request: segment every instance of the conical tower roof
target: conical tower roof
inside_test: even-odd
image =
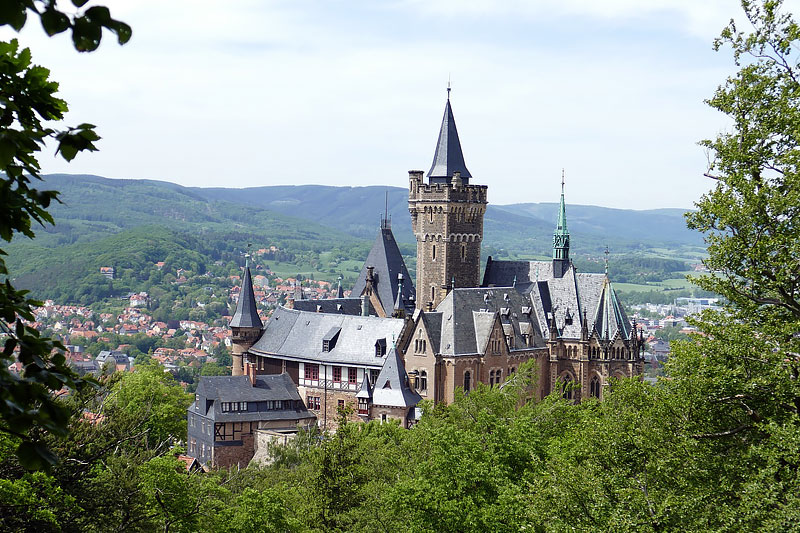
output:
[[[411,389],[406,371],[402,361],[394,345],[387,355],[382,368],[376,380],[373,392],[373,404],[394,407],[411,407],[417,404],[422,398],[418,393]]]
[[[397,299],[399,286],[398,281],[398,274],[403,274],[402,293],[402,301],[407,303],[412,301],[411,297],[415,291],[411,278],[388,223],[383,223],[353,288],[350,297],[359,297],[366,287],[367,279],[367,270],[369,266],[374,267],[373,274],[373,285],[385,313],[390,316]]]
[[[448,95],[433,162],[430,170],[427,175],[431,183],[440,182],[447,183],[452,177],[454,172],[459,172],[464,183],[468,185],[468,180],[471,176],[465,164],[461,146],[449,97],[449,87]]]
[[[249,266],[245,266],[244,277],[243,275],[242,284],[235,312],[230,322],[230,327],[247,328],[257,328],[261,329],[263,325],[258,314]]]

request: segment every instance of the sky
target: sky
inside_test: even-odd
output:
[[[132,25],[134,37],[122,48],[109,33],[96,53],[78,54],[65,34],[48,39],[33,18],[18,38],[60,84],[60,96],[70,103],[66,124],[93,123],[101,137],[98,152],[81,154],[69,165],[48,152],[39,157],[44,172],[87,173],[113,178],[147,178],[200,187],[243,187],[299,184],[408,186],[408,170],[430,168],[450,80],[452,105],[466,162],[475,183],[489,185],[489,203],[557,202],[564,168],[568,203],[632,209],[689,208],[713,184],[703,176],[709,157],[697,143],[728,128],[727,118],[703,104],[735,69],[730,49],[714,53],[711,43],[730,19],[744,20],[737,0],[396,0],[392,1],[150,0],[106,0],[113,16]],[[14,32],[4,29],[0,38],[10,38]]]

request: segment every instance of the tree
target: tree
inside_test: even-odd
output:
[[[59,130],[46,126],[45,122],[62,120],[67,109],[67,103],[55,96],[59,84],[48,79],[49,70],[32,64],[29,49],[20,50],[18,41],[0,42],[0,206],[0,237],[9,243],[16,233],[33,238],[32,224],[54,223],[46,210],[50,203],[58,200],[58,192],[37,190],[32,184],[41,169],[36,156],[48,140],[56,141],[58,154],[69,162],[81,151],[96,149],[94,144],[99,138],[90,124]],[[18,437],[20,442],[17,452],[21,461],[30,468],[40,468],[55,463],[56,457],[30,433],[30,429],[43,430],[63,435],[67,430],[68,413],[51,395],[63,387],[77,388],[86,383],[71,372],[66,362],[61,344],[41,335],[25,323],[34,321],[32,309],[39,303],[27,297],[27,291],[17,291],[9,281],[10,275],[0,249],[0,279],[6,278],[0,289],[0,331],[6,338],[0,358],[0,430]],[[120,43],[127,42],[131,35],[130,26],[111,18],[108,8],[95,5],[73,15],[58,10],[55,0],[8,0],[0,4],[0,27],[7,25],[18,31],[25,25],[29,11],[39,16],[44,30],[51,36],[71,29],[74,47],[80,51],[92,51],[99,45],[104,27],[117,34]],[[24,367],[21,376],[11,372],[7,368],[16,357]],[[73,0],[74,6],[83,7],[87,1]]]

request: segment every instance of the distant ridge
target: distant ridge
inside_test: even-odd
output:
[[[269,236],[283,233],[289,239],[338,234],[371,241],[376,235],[388,192],[388,211],[397,241],[407,243],[414,243],[407,207],[407,189],[383,186],[341,187],[313,185],[252,187],[248,188],[208,188],[186,187],[169,182],[141,179],[110,179],[92,175],[53,174],[45,176],[45,185],[61,191],[64,204],[53,206],[52,210],[57,222],[56,232],[70,226],[77,232],[79,241],[92,240],[97,232],[109,234],[145,224],[167,224],[174,229],[197,226],[214,229],[236,226],[254,231],[260,228]],[[594,253],[608,245],[616,253],[662,247],[703,246],[702,235],[686,228],[681,209],[631,210],[567,204],[573,247],[577,253]],[[555,202],[503,205],[489,204],[486,215],[484,244],[488,248],[503,248],[525,253],[548,254],[558,208]]]

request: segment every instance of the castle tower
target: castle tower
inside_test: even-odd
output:
[[[473,178],[466,167],[450,102],[448,89],[448,95],[433,162],[425,184],[422,171],[409,171],[409,209],[417,242],[417,262],[416,305],[418,309],[427,309],[429,305],[436,307],[452,287],[478,287],[480,283],[480,251],[483,234],[483,219],[487,203],[487,187],[483,185],[472,185],[468,182]]]
[[[263,326],[257,310],[249,265],[249,253],[246,257],[246,263],[242,280],[242,284],[236,309],[229,325],[232,331],[232,376],[244,375],[244,365],[243,356],[252,345],[258,340]]]
[[[564,175],[562,170],[562,188],[560,202],[560,206],[557,224],[553,239],[553,271],[554,277],[559,278],[563,277],[570,265],[569,251],[570,243],[570,238],[566,219],[565,208],[564,185]]]

